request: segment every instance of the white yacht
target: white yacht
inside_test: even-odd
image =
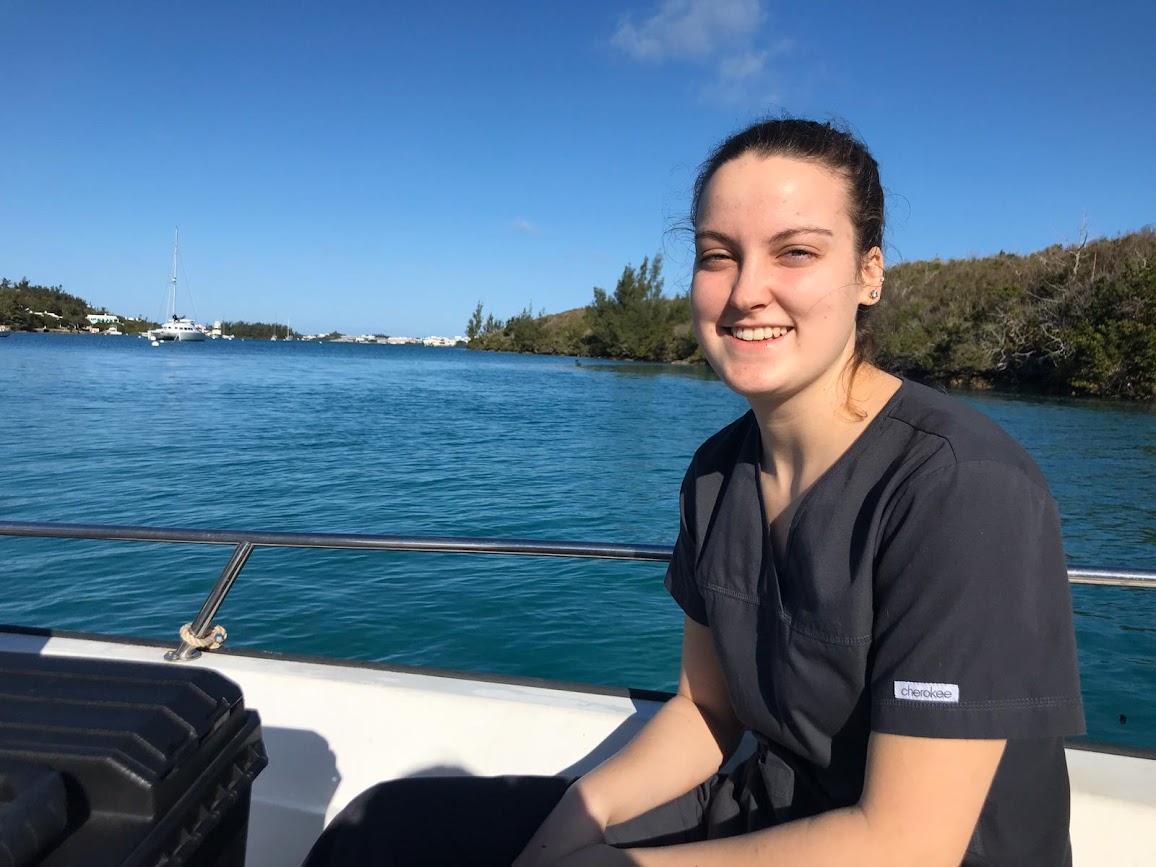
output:
[[[159,328],[150,330],[145,335],[155,343],[173,341],[186,342],[201,342],[205,340],[205,333],[191,318],[176,315],[176,308],[178,251],[179,247],[179,229],[175,233],[172,260],[172,269],[166,307],[168,318]]]
[[[205,341],[205,335],[192,320],[186,317],[178,317],[174,314],[171,319],[166,322],[159,328],[149,332],[149,336],[158,341]]]

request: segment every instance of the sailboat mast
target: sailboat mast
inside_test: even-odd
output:
[[[179,238],[179,226],[175,230],[172,264],[172,273],[170,282],[169,301],[169,318],[172,319],[176,318],[176,310],[175,306],[176,300],[177,274],[177,269]]]

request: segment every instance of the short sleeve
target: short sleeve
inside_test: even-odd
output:
[[[680,526],[671,561],[668,567],[664,582],[668,591],[683,610],[690,618],[703,625],[708,625],[706,606],[695,578],[695,566],[697,559],[696,535],[694,529],[694,479],[692,470],[688,472],[682,483],[679,498]]]
[[[874,731],[925,737],[988,738],[1050,737],[1084,732],[1069,585],[1057,511],[1050,493],[1019,467],[995,462],[973,461],[936,469],[909,480],[884,516],[876,557],[873,639],[869,674]]]

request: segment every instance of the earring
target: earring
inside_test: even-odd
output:
[[[870,298],[874,299],[878,298],[880,294],[878,290],[871,290],[869,294]]]

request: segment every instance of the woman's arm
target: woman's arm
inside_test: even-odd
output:
[[[743,730],[735,717],[709,629],[687,617],[684,623],[679,691],[625,748],[575,784],[603,827],[624,822],[691,790],[717,771],[738,745]]]
[[[626,821],[685,793],[712,775],[735,749],[743,732],[732,710],[709,629],[687,617],[684,624],[679,690],[623,749],[575,783],[539,829],[515,863],[515,867],[551,864],[566,854],[601,841],[605,827]]]
[[[864,791],[858,805],[745,835],[671,847],[616,852],[600,846],[584,849],[559,862],[559,867],[585,867],[589,865],[632,864],[641,867],[708,867],[712,865],[775,867],[782,865],[817,867],[909,867],[955,867],[961,862],[1006,744],[1001,740],[962,740],[921,738],[875,733],[870,739]]]

